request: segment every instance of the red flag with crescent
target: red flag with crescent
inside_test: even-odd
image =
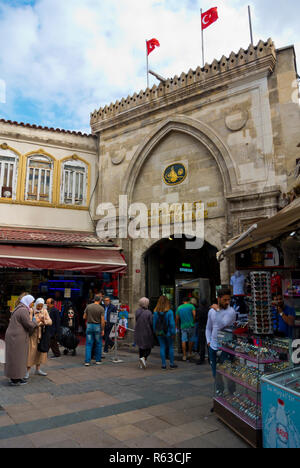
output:
[[[155,50],[156,47],[160,47],[160,44],[158,40],[154,38],[148,41],[147,42],[147,47],[148,55]]]
[[[215,7],[203,13],[202,14],[202,30],[204,30],[205,29],[218,20],[218,14],[217,7]]]

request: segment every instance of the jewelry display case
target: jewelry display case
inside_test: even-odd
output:
[[[233,330],[221,331],[218,336],[219,346],[219,354],[215,384],[214,411],[219,418],[253,447],[262,447],[261,384],[261,380],[263,376],[276,373],[290,368],[291,344],[290,339],[255,336],[235,335]]]

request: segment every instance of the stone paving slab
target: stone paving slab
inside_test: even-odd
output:
[[[158,348],[154,348],[147,370],[139,369],[137,353],[121,351],[123,363],[118,364],[112,363],[112,354],[107,354],[102,366],[84,367],[84,347],[79,347],[77,356],[65,356],[49,361],[44,368],[48,372],[48,377],[31,376],[28,384],[24,387],[10,387],[7,380],[3,375],[3,366],[0,364],[0,448],[10,447],[63,448],[136,448],[155,448],[232,447],[249,447],[210,412],[212,401],[213,381],[209,365],[200,366],[190,363],[178,362],[178,369],[163,371],[161,367]]]

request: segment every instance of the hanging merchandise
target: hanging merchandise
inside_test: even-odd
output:
[[[264,266],[266,267],[270,267],[279,266],[280,262],[280,258],[278,249],[270,244],[268,244],[267,243],[266,248],[264,255]]]
[[[252,266],[255,267],[263,267],[264,263],[264,249],[261,247],[255,247],[257,248],[253,248],[251,252],[252,258]]]
[[[272,302],[271,285],[271,276],[269,272],[251,272],[250,277],[251,277],[252,295],[252,307],[250,307],[249,324],[250,327],[255,334],[264,335],[268,335],[273,334]]]
[[[277,271],[272,274],[271,283],[271,290],[272,294],[276,294],[281,295],[282,293],[282,278]]]
[[[125,304],[121,304],[119,314],[119,331],[118,329],[119,336],[120,338],[124,338],[126,334],[128,326],[129,310],[129,306]]]
[[[233,285],[233,294],[234,296],[243,295],[245,294],[245,289],[244,289],[246,277],[240,271],[236,271],[232,277],[230,283],[232,287]]]

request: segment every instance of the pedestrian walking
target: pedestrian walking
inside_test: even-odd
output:
[[[32,334],[29,339],[29,347],[27,365],[27,372],[24,379],[28,380],[30,375],[30,369],[34,366],[36,367],[35,374],[44,377],[48,374],[39,368],[42,364],[45,365],[47,361],[47,352],[41,351],[39,345],[42,339],[43,333],[48,334],[49,338],[49,350],[50,346],[50,328],[52,325],[52,321],[50,317],[46,308],[44,299],[40,298],[36,300],[36,301],[33,307],[30,311],[30,319],[34,322],[38,323],[38,328],[36,328]]]
[[[176,334],[176,327],[175,323],[174,314],[170,307],[170,302],[166,296],[161,296],[158,301],[156,308],[154,309],[153,324],[153,329],[158,339],[160,347],[160,354],[162,362],[162,369],[166,369],[167,350],[169,355],[170,363],[170,369],[174,369],[178,367],[174,361],[174,354],[173,339]]]
[[[115,323],[111,323],[110,320],[111,314],[117,313],[117,308],[111,303],[111,299],[109,297],[105,297],[104,299],[105,323],[105,327],[104,340],[105,338],[104,353],[107,354],[109,349],[113,349],[114,347],[114,341],[110,338],[110,334]]]
[[[24,385],[28,382],[24,378],[26,372],[29,343],[29,336],[38,328],[39,322],[39,318],[35,323],[31,321],[30,314],[30,308],[33,307],[34,297],[29,294],[19,298],[18,304],[12,313],[8,328],[5,335],[6,352],[5,353],[5,376],[9,378],[11,385],[16,386]]]
[[[181,336],[183,355],[183,361],[187,361],[187,359],[192,359],[192,351],[194,343],[195,328],[195,324],[196,310],[195,306],[189,302],[189,298],[185,298],[182,305],[177,308],[176,315],[176,325],[177,329],[181,328]]]
[[[92,354],[92,350],[94,342],[96,343],[95,354],[96,361],[96,365],[100,365],[102,361],[102,338],[104,335],[105,326],[104,313],[104,308],[100,305],[101,297],[95,296],[94,303],[87,306],[84,312],[83,318],[87,321],[86,336],[85,366],[90,366]]]
[[[46,302],[47,309],[50,317],[52,321],[52,324],[50,330],[50,347],[53,353],[53,357],[52,355],[51,358],[57,358],[61,356],[61,355],[58,343],[59,334],[61,322],[59,310],[55,307],[55,302],[53,298],[48,298]]]
[[[77,338],[76,333],[78,329],[78,323],[79,323],[77,310],[73,305],[71,301],[69,301],[64,308],[61,321],[61,324],[64,329],[68,329],[68,334],[63,336],[61,344],[65,346],[63,353],[65,355],[67,355],[69,351],[72,353],[72,357],[76,355],[76,349],[78,345],[80,340]]]
[[[199,359],[196,365],[200,365],[204,364],[207,346],[206,339],[206,333],[205,335],[207,323],[209,310],[209,306],[206,299],[201,299],[200,304],[198,308],[196,318],[196,322],[198,325],[198,345]]]
[[[136,322],[134,334],[134,341],[139,349],[139,362],[141,368],[146,369],[147,365],[147,360],[151,353],[151,351],[154,345],[153,324],[153,316],[152,312],[148,309],[149,305],[149,299],[144,297],[139,300],[139,307],[135,314]]]
[[[189,302],[193,305],[194,305],[196,311],[195,314],[194,332],[193,343],[193,352],[197,353],[198,351],[199,353],[199,323],[198,319],[199,315],[198,301],[195,297],[191,297]]]

